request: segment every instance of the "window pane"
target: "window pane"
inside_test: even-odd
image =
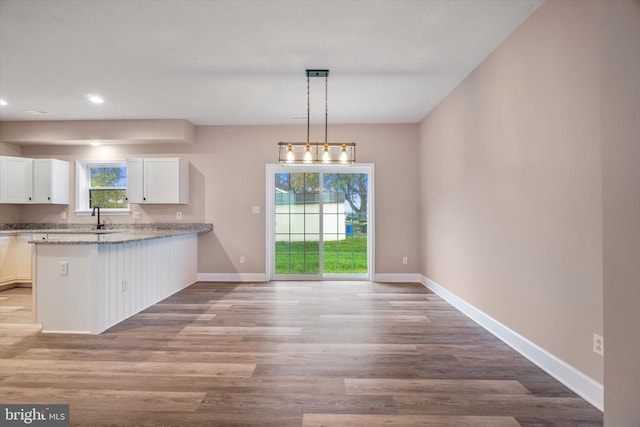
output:
[[[91,189],[89,192],[89,208],[91,209],[97,206],[101,208],[127,208],[126,194],[126,190],[122,189]]]
[[[368,243],[368,236],[367,232],[368,174],[344,174],[338,173],[334,174],[326,173],[324,177],[324,242],[323,246],[324,256],[324,273],[358,274],[367,273],[368,269],[367,251]]]
[[[320,270],[319,221],[319,173],[283,173],[275,174],[275,270],[276,274],[318,274]]]
[[[126,187],[126,167],[93,167],[90,169],[91,177],[91,187]]]

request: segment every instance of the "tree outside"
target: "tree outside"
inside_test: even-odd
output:
[[[112,208],[127,208],[126,193],[126,167],[95,167],[90,169],[91,187],[89,191],[90,197],[89,207]]]

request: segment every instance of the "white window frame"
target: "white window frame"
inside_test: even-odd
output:
[[[76,160],[76,208],[75,213],[79,215],[91,215],[92,210],[89,206],[90,174],[90,168],[97,167],[126,167],[126,160]],[[130,206],[128,203],[126,208],[100,208],[100,215],[130,215]],[[113,187],[119,189],[122,187]]]

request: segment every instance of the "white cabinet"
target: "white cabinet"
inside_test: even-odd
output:
[[[0,236],[0,285],[11,283],[15,280],[15,267],[14,254],[12,250],[13,236]]]
[[[27,158],[4,156],[0,156],[0,203],[32,203],[33,177],[32,173],[33,165],[32,159]]]
[[[14,236],[0,236],[0,285],[6,285],[14,283],[30,283],[32,280],[32,245],[28,243],[33,237],[30,235],[16,235]]]
[[[69,163],[56,159],[33,159],[33,203],[69,204]]]
[[[128,203],[161,204],[189,204],[189,163],[185,160],[178,158],[136,158],[127,160],[127,199]]]
[[[144,183],[143,160],[142,158],[137,158],[133,159],[127,159],[126,163],[127,177],[126,199],[128,203],[144,203],[144,191],[143,187]]]
[[[18,157],[0,156],[0,203],[27,204],[32,203],[55,204],[68,204],[69,194],[69,164],[65,161],[54,159],[34,159]]]
[[[32,235],[19,235],[14,236],[13,249],[16,265],[16,282],[23,283],[28,283],[32,281],[32,255],[33,245],[28,243],[32,239]]]

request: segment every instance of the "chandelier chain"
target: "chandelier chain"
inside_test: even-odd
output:
[[[308,73],[307,75],[307,144],[309,143],[310,139],[310,79]]]
[[[328,112],[328,73],[325,77],[325,145],[327,142],[327,132]]]

